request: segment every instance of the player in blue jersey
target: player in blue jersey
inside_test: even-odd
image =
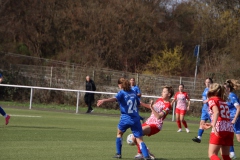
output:
[[[99,100],[98,99],[97,106],[99,106],[106,102],[113,102],[118,101],[120,107],[121,115],[120,120],[118,124],[117,134],[116,141],[116,155],[112,158],[118,158],[118,159],[122,158],[122,152],[121,154],[122,146],[122,137],[128,128],[130,128],[134,136],[137,140],[137,143],[141,146],[141,150],[144,156],[144,160],[149,160],[151,159],[148,152],[147,147],[143,141],[143,134],[142,127],[140,121],[140,117],[138,111],[138,107],[140,103],[135,92],[131,89],[130,82],[124,78],[120,78],[118,81],[118,87],[121,89],[114,98],[111,98]]]
[[[131,89],[135,91],[140,102],[141,94],[142,96],[141,91],[138,85],[136,85],[135,78],[132,78],[130,79]],[[140,116],[140,120],[144,121],[144,117]]]
[[[206,123],[207,120],[211,121],[210,120],[210,114],[209,116],[208,110],[209,106],[208,105],[208,101],[207,94],[210,86],[213,82],[214,81],[210,78],[206,78],[205,83],[206,88],[204,90],[202,94],[202,97],[203,103],[201,117],[200,124],[198,132],[198,136],[192,139],[194,142],[201,143],[202,133],[203,135],[204,129],[202,128],[202,124]]]
[[[235,80],[227,80],[224,84],[224,85],[226,89],[226,94],[228,95],[228,99],[227,104],[229,108],[230,114],[230,118],[232,125],[233,123],[234,132],[236,136],[238,142],[240,142],[240,102],[238,96],[233,92],[235,89],[237,85]],[[234,147],[232,145],[230,148],[230,158],[236,159],[236,156],[234,151]]]
[[[5,124],[7,125],[9,123],[10,115],[6,114],[6,113],[0,105],[0,114],[5,117]],[[1,73],[0,74],[0,84],[3,80],[3,77]]]

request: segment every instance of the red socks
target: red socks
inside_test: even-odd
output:
[[[230,160],[232,159],[228,156],[230,155],[222,155],[223,160]]]
[[[217,155],[213,154],[210,158],[210,160],[220,160],[220,159]]]
[[[181,124],[180,120],[177,120],[176,122],[179,129],[181,129]]]
[[[187,123],[184,119],[182,122],[185,128],[188,128]]]
[[[141,153],[140,145],[139,144],[135,145],[137,146],[138,152],[139,153]]]

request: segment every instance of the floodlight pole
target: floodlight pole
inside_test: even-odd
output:
[[[197,74],[197,71],[199,59],[199,55],[200,45],[198,45],[197,48],[197,53],[196,64],[195,71],[194,84],[194,90],[195,92],[195,87]]]

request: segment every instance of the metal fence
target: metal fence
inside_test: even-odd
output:
[[[118,78],[122,77],[129,78],[135,77],[137,83],[141,89],[142,93],[146,95],[160,95],[161,91],[161,87],[165,85],[171,85],[176,92],[178,89],[178,85],[181,83],[185,85],[185,89],[189,94],[191,98],[201,98],[202,91],[205,87],[204,82],[205,79],[197,78],[194,84],[194,77],[185,77],[154,75],[150,75],[134,73],[112,70],[101,68],[82,67],[77,64],[75,64],[64,62],[47,59],[39,58],[10,53],[0,52],[1,59],[0,60],[0,69],[9,72],[16,73],[18,76],[25,77],[24,81],[13,80],[12,84],[26,85],[31,86],[50,87],[59,88],[80,89],[84,89],[85,79],[86,75],[90,75],[95,82],[98,90],[109,92],[116,92],[117,90],[116,85]]]
[[[80,112],[79,111],[80,98],[80,94],[83,93],[89,92],[92,93],[103,95],[103,94],[113,96],[111,95],[116,95],[116,93],[110,92],[106,92],[90,91],[80,90],[66,89],[56,88],[44,87],[32,86],[14,85],[4,84],[0,84],[0,86],[6,87],[17,88],[22,88],[29,89],[30,91],[30,93],[29,98],[30,96],[29,105],[29,109],[32,109],[33,106],[34,90],[48,90],[61,91],[72,92],[76,94],[76,113]],[[156,96],[142,95],[143,98],[152,98],[156,99],[160,97],[158,96]],[[202,100],[200,99],[190,99],[192,103],[193,102],[202,102]],[[175,103],[173,106],[172,119],[172,121],[174,121],[174,117]]]

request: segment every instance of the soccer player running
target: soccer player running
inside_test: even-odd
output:
[[[202,108],[201,119],[198,132],[198,136],[192,139],[194,142],[201,143],[202,133],[203,135],[204,131],[202,127],[202,124],[207,122],[207,120],[210,120],[210,116],[208,112],[208,107],[209,109],[208,102],[207,94],[210,86],[213,82],[214,81],[210,78],[206,78],[205,83],[206,88],[205,89],[202,94],[203,105]]]
[[[236,136],[238,142],[240,142],[240,109],[240,102],[238,96],[232,91],[234,91],[237,84],[233,82],[236,82],[237,81],[227,80],[224,84],[225,90],[226,88],[226,93],[228,96],[227,104],[229,108],[230,112],[230,116],[231,122],[233,125],[234,132]],[[234,151],[234,147],[232,145],[230,148],[230,158],[235,159],[236,159],[236,156]]]
[[[6,113],[0,105],[0,114],[5,117],[5,125],[8,125],[10,117],[10,115],[6,114]],[[1,73],[0,74],[0,84],[3,80],[3,77]]]
[[[178,128],[179,128],[177,132],[181,132],[182,130],[181,123],[183,124],[185,128],[187,133],[191,132],[190,131],[188,128],[187,123],[184,119],[184,117],[186,113],[189,109],[190,105],[190,99],[187,92],[184,92],[184,86],[185,85],[181,84],[179,86],[179,92],[176,93],[172,102],[170,103],[172,104],[176,101],[177,101],[176,110],[175,108],[176,117],[176,121]],[[188,105],[187,105],[186,101],[188,101]]]
[[[231,160],[229,156],[229,150],[231,145],[232,147],[233,143],[233,139],[234,135],[233,131],[233,127],[231,123],[230,118],[229,108],[226,102],[225,91],[225,90],[224,86],[222,86],[216,83],[215,83],[210,86],[210,87],[207,95],[209,99],[208,101],[209,107],[209,113],[211,117],[211,123],[203,123],[202,126],[203,129],[207,129],[211,127],[212,127],[212,132],[211,130],[210,136],[208,154],[210,160],[219,160],[221,159],[218,157],[218,153],[220,149],[223,160]]]
[[[135,91],[140,102],[141,94],[142,96],[141,91],[139,87],[139,86],[136,85],[135,78],[132,78],[130,79],[131,89]],[[144,121],[144,119],[141,115],[140,117],[140,120],[143,121]]]
[[[158,99],[157,99],[155,103],[151,102],[152,103],[148,104],[141,102],[140,104],[145,107],[151,109],[151,111],[152,111],[150,116],[146,121],[146,122],[142,124],[143,134],[143,135],[150,136],[154,135],[161,131],[163,124],[164,119],[165,119],[169,112],[169,111],[171,108],[170,98],[174,95],[174,91],[172,87],[170,86],[164,86],[162,90],[162,97]],[[144,156],[143,155],[140,149],[141,148],[137,143],[138,152],[136,156],[135,155],[135,159],[140,159]],[[154,155],[149,152],[151,159],[155,159]],[[134,137],[133,140],[135,139]]]
[[[118,125],[116,143],[116,155],[112,158],[118,158],[118,159],[122,158],[122,152],[121,154],[122,148],[122,137],[128,128],[131,128],[132,134],[136,137],[137,143],[141,146],[141,150],[144,156],[143,157],[144,160],[150,160],[149,154],[147,148],[147,147],[143,141],[143,137],[142,139],[143,134],[142,127],[140,121],[140,117],[138,111],[138,107],[140,103],[135,92],[131,89],[130,82],[124,78],[120,78],[118,81],[118,87],[121,89],[114,98],[113,98],[98,100],[97,105],[98,106],[99,106],[106,102],[113,102],[118,101],[120,107],[121,113],[120,121],[119,121]]]

